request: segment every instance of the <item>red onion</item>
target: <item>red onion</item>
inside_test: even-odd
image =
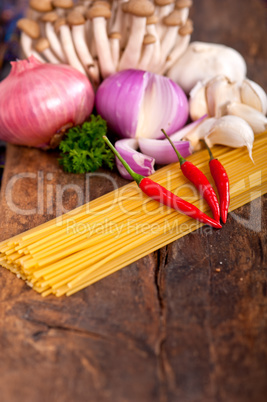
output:
[[[148,176],[155,172],[154,167],[155,159],[149,156],[143,154],[137,151],[138,147],[138,141],[135,139],[128,138],[130,139],[121,139],[115,143],[115,147],[123,158],[135,172],[144,176]],[[132,180],[132,178],[126,170],[120,161],[116,157],[116,164],[119,172],[124,179]]]
[[[156,163],[161,165],[177,162],[177,156],[170,143],[166,140],[148,139],[144,138],[140,138],[138,142],[139,142],[139,146],[141,151],[145,154],[154,158]],[[173,142],[176,148],[180,153],[184,157],[186,157],[192,153],[190,146],[190,141],[178,141],[174,139]]]
[[[10,74],[0,85],[0,139],[11,143],[39,147],[47,147],[55,134],[60,132],[65,126],[82,124],[91,113],[93,109],[94,101],[94,94],[93,89],[88,79],[81,73],[72,67],[64,65],[43,64],[31,55],[28,59],[10,63],[12,67]]]
[[[127,137],[146,138],[163,138],[164,136],[161,131],[162,126],[169,135],[173,133],[183,126],[186,122],[188,117],[188,102],[186,96],[180,87],[168,78],[148,72],[140,70],[123,70],[109,77],[102,82],[96,94],[96,107],[97,111],[107,122],[110,128],[123,138]]]

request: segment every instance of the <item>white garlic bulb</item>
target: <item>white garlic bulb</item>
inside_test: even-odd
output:
[[[184,53],[167,73],[167,76],[173,80],[185,90],[188,94],[198,81],[203,81],[218,75],[223,75],[228,77],[232,81],[242,82],[246,75],[246,64],[244,58],[235,50],[229,47],[220,44],[216,44],[201,42],[192,42]]]

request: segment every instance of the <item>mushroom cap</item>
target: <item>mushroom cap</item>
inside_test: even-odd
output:
[[[112,32],[109,34],[109,38],[112,39],[119,39],[119,41],[122,37],[121,33],[119,32]]]
[[[158,18],[154,13],[153,15],[152,15],[148,17],[147,18],[146,26],[147,25],[157,24],[159,19]]]
[[[48,12],[53,10],[52,0],[30,0],[29,4],[30,8],[31,8],[36,11],[41,12]]]
[[[148,17],[154,14],[155,8],[153,4],[148,0],[129,0],[126,7],[126,12],[138,17]]]
[[[192,0],[177,0],[175,4],[175,7],[176,9],[189,8],[192,6],[193,2]]]
[[[77,25],[81,25],[85,24],[86,21],[83,15],[79,12],[75,10],[69,12],[67,16],[67,23],[72,26]]]
[[[126,2],[121,3],[121,8],[123,12],[127,13],[128,11],[128,4],[129,2],[128,1]]]
[[[73,0],[52,0],[53,6],[59,8],[68,9],[73,7],[74,5]]]
[[[62,17],[63,18],[59,18],[55,21],[54,28],[56,32],[56,34],[59,30],[61,26],[66,25],[66,19]]]
[[[150,34],[147,34],[144,36],[143,45],[147,45],[152,44],[156,42],[156,37],[154,35]]]
[[[184,25],[179,28],[179,35],[183,36],[190,35],[193,31],[193,21],[190,19],[188,19]]]
[[[46,49],[50,47],[49,40],[48,42],[47,38],[40,38],[35,44],[35,46],[34,46],[36,50],[40,53],[41,53]]]
[[[111,5],[108,1],[104,0],[94,0],[92,6],[98,5],[102,5],[108,8],[109,9],[111,9]]]
[[[82,4],[78,4],[72,9],[75,11],[77,11],[83,15],[85,15],[87,8]]]
[[[37,22],[36,21],[25,18],[23,18],[17,21],[17,27],[26,34],[33,39],[38,39],[40,35],[40,28]]]
[[[177,10],[173,10],[170,14],[163,18],[163,23],[167,26],[178,26],[182,24],[181,16],[179,11]]]
[[[155,5],[161,7],[165,6],[166,5],[170,5],[168,4],[174,3],[175,0],[154,0]]]
[[[109,19],[111,16],[111,11],[105,6],[101,4],[96,4],[87,10],[86,14],[86,18],[91,19],[93,19],[99,17],[103,17],[107,19]]]
[[[42,21],[45,22],[51,22],[51,23],[55,22],[58,18],[58,16],[56,12],[54,11],[50,11],[52,12],[45,13],[41,18]]]

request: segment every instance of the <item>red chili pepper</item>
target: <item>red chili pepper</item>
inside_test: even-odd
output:
[[[128,172],[137,183],[141,190],[147,195],[151,198],[157,201],[189,216],[203,223],[209,224],[211,226],[215,228],[220,228],[222,227],[220,223],[214,220],[205,214],[192,204],[182,199],[171,192],[159,184],[155,182],[150,179],[136,173],[129,166],[110,142],[106,136],[103,137],[105,141],[115,154]]]
[[[163,129],[161,130],[169,141],[173,148],[176,153],[180,163],[181,169],[185,177],[189,179],[195,186],[200,193],[207,202],[211,209],[213,214],[214,219],[219,222],[220,220],[220,206],[215,192],[212,186],[206,177],[201,170],[181,156],[181,155],[175,147],[172,141]]]
[[[213,178],[217,187],[220,199],[220,206],[221,218],[224,224],[226,223],[227,217],[230,201],[230,190],[229,179],[227,173],[225,169],[219,160],[214,158],[212,153],[205,141],[204,141],[210,156],[209,167],[210,165],[210,171]]]

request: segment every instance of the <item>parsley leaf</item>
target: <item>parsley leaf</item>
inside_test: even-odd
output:
[[[86,122],[81,126],[77,126],[70,129],[68,131],[65,138],[60,143],[59,148],[61,151],[59,162],[63,167],[64,171],[72,173],[80,173],[93,172],[102,166],[112,169],[114,165],[114,156],[112,151],[107,146],[103,138],[107,131],[107,126],[106,121],[102,119],[100,115],[96,116],[92,115],[90,122]]]

